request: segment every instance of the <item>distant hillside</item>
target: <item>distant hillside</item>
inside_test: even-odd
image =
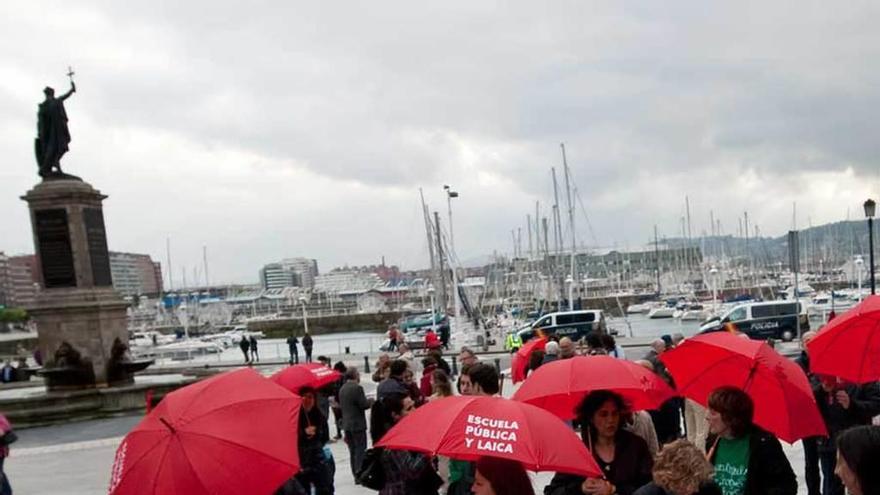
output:
[[[799,240],[802,270],[819,271],[820,260],[826,266],[839,266],[855,255],[861,254],[867,258],[868,242],[866,221],[842,221],[808,228],[800,231]],[[758,266],[771,266],[780,263],[787,267],[788,263],[788,242],[787,235],[776,237],[743,238],[727,235],[692,239],[691,244],[701,248],[704,258],[719,258],[723,256],[743,263],[750,259]],[[686,245],[687,241],[681,238],[668,238],[660,241],[661,246],[678,247]]]

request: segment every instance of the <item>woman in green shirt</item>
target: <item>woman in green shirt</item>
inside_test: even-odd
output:
[[[797,495],[797,480],[777,438],[753,424],[754,405],[751,398],[743,391],[734,387],[720,387],[709,395],[707,418],[710,434],[707,440],[707,456],[715,468],[715,480],[725,495]]]

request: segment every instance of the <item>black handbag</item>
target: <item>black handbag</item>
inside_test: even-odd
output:
[[[384,469],[381,460],[383,448],[374,448],[366,450],[362,465],[356,476],[357,483],[366,488],[379,491],[384,487],[386,482]]]

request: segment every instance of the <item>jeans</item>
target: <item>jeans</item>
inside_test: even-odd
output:
[[[289,348],[290,356],[290,361],[288,361],[292,364],[299,364],[299,360],[298,349],[295,347],[291,347]]]
[[[804,475],[807,487],[807,491],[808,495],[820,495],[821,479],[819,461],[818,445],[816,437],[810,437],[802,440],[804,452],[805,465],[804,470]]]
[[[313,348],[309,347],[308,348],[304,348],[305,356],[305,362],[307,363],[311,363],[312,361],[312,349]]]
[[[836,450],[820,449],[819,454],[823,480],[823,495],[845,495],[844,488],[840,479],[834,473],[836,465]]]
[[[350,461],[352,473],[355,478],[362,465],[367,445],[367,434],[365,430],[359,431],[352,431],[344,430],[344,439],[348,447],[350,455]]]

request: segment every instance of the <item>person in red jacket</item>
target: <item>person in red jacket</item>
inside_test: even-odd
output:
[[[425,335],[425,347],[426,351],[438,349],[442,346],[442,342],[440,341],[439,336],[435,333],[433,329],[429,329]]]

